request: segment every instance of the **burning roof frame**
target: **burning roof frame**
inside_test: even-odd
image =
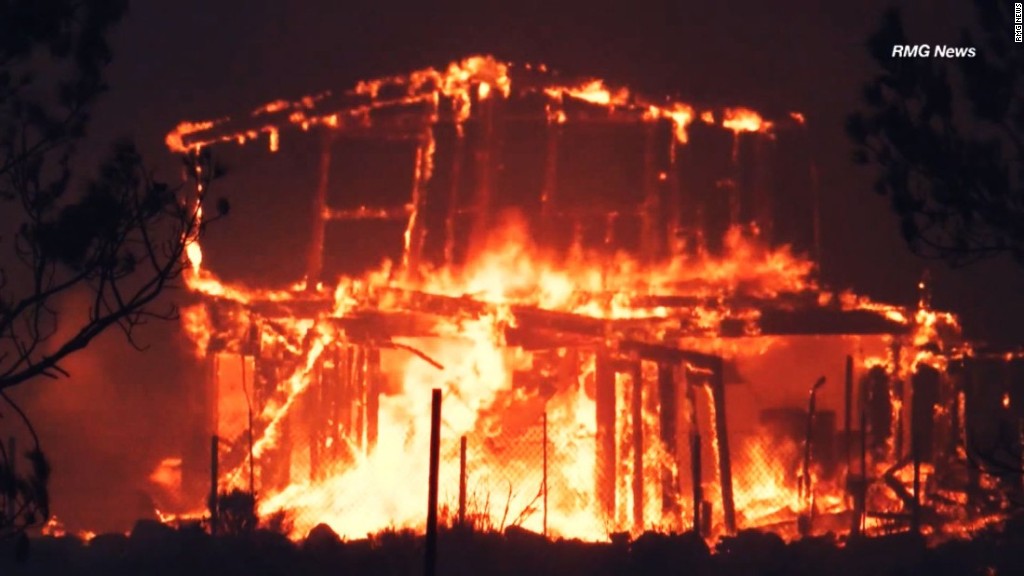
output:
[[[271,153],[277,151],[286,128],[324,132],[319,181],[314,195],[313,240],[308,253],[305,279],[289,291],[265,291],[262,298],[241,297],[201,268],[197,238],[188,283],[215,309],[260,319],[260,330],[273,329],[274,318],[320,318],[335,327],[354,348],[364,370],[363,449],[371,447],[376,436],[376,402],[381,348],[403,348],[442,368],[427,355],[394,339],[436,335],[434,318],[506,313],[515,320],[503,326],[506,346],[534,350],[573,347],[596,353],[596,446],[599,477],[614,476],[615,376],[624,372],[638,382],[641,362],[657,363],[661,427],[672,430],[678,409],[676,391],[692,396],[696,387],[707,387],[716,406],[714,427],[725,533],[737,531],[726,420],[726,356],[678,346],[680,339],[711,334],[731,340],[755,336],[831,335],[883,335],[892,337],[895,351],[888,368],[892,381],[909,379],[916,364],[943,366],[962,361],[971,350],[954,336],[952,346],[937,335],[936,324],[956,332],[955,316],[931,311],[924,295],[917,310],[831,294],[812,285],[799,291],[774,293],[770,297],[738,291],[699,295],[683,292],[633,295],[628,305],[639,310],[659,310],[659,315],[610,318],[528,304],[492,302],[469,295],[454,296],[417,289],[414,282],[422,263],[424,224],[419,216],[425,205],[436,143],[433,131],[440,123],[456,126],[456,146],[464,146],[463,127],[471,121],[482,123],[485,136],[476,160],[484,166],[474,207],[452,205],[446,218],[444,265],[454,264],[452,224],[458,210],[486,210],[492,193],[488,140],[497,106],[513,97],[529,99],[541,107],[549,126],[549,155],[554,163],[560,125],[588,121],[671,126],[669,159],[675,161],[675,147],[688,141],[687,127],[699,122],[740,133],[756,133],[769,139],[776,130],[798,128],[805,120],[798,112],[770,122],[748,108],[696,109],[680,102],[657,101],[606,86],[600,79],[561,83],[543,66],[513,67],[489,57],[474,57],[453,63],[444,71],[429,69],[361,82],[354,89],[338,93],[326,92],[293,101],[278,100],[255,109],[246,117],[182,123],[166,137],[171,151],[190,155],[223,143],[244,144],[266,136]],[[407,140],[415,144],[415,170],[407,204],[396,206],[364,206],[343,211],[326,205],[331,138],[340,136]],[[369,219],[406,222],[401,265],[378,287],[361,287],[361,299],[339,303],[336,293],[323,285],[324,230],[327,223]],[[887,483],[914,512],[910,522],[919,527],[918,461],[914,462],[915,493],[899,492],[892,467],[885,477],[850,479],[865,484],[853,493],[858,518],[851,529],[858,532],[866,512],[866,482]],[[691,469],[694,490],[692,527],[707,534],[710,516],[703,517],[699,460]],[[554,211],[555,183],[546,175],[541,194],[542,213]],[[642,480],[634,473],[634,522],[643,526]],[[710,329],[695,310],[730,310]],[[613,485],[597,486],[595,496],[609,515]],[[845,429],[851,433],[850,405],[854,384],[847,366]],[[240,354],[259,356],[258,334]],[[676,439],[665,432],[660,440],[674,452]],[[638,209],[642,217],[656,203],[646,202]],[[198,202],[204,198],[203,177],[199,174]],[[902,348],[919,351],[914,359],[898,352]],[[667,176],[670,187],[678,187],[674,171]],[[215,352],[224,344],[211,343],[205,352]],[[700,445],[691,448],[691,456],[699,459]],[[640,409],[635,389],[632,410]],[[660,233],[646,225],[644,234]],[[666,488],[664,507],[671,508]]]

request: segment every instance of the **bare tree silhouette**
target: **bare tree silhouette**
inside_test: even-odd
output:
[[[132,143],[118,143],[89,184],[81,187],[71,174],[77,150],[83,141],[93,105],[105,91],[104,68],[111,58],[108,33],[127,11],[127,0],[8,0],[0,3],[0,223],[0,298],[0,414],[11,413],[35,435],[28,418],[5,391],[39,377],[57,378],[69,375],[61,364],[110,328],[120,329],[134,347],[136,328],[150,319],[174,319],[175,309],[157,299],[182,274],[186,244],[197,236],[202,226],[193,203],[180,198],[176,190],[154,179]],[[37,442],[26,455],[31,464],[23,476],[14,475],[16,455],[0,451],[0,492],[7,501],[18,503],[0,518],[0,536],[46,518],[50,514],[46,486],[50,469]],[[71,293],[88,296],[88,315],[76,325],[65,325],[68,317],[60,315],[61,300]],[[210,159],[196,157],[192,162],[206,162]]]

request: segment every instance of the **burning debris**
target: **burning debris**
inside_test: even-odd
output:
[[[771,120],[745,108],[703,108],[611,88],[600,80],[565,81],[542,66],[512,66],[488,57],[471,57],[448,67],[360,82],[352,90],[266,104],[245,117],[181,124],[166,139],[171,151],[187,154],[266,138],[271,153],[284,154],[289,140],[307,132],[320,143],[304,279],[287,289],[223,281],[204,265],[198,240],[190,245],[188,287],[201,298],[181,316],[208,374],[207,389],[196,397],[206,434],[214,434],[218,491],[256,491],[261,514],[286,513],[299,535],[324,522],[342,535],[359,536],[388,527],[422,528],[431,388],[444,391],[441,494],[450,516],[492,529],[515,525],[558,536],[601,540],[616,532],[695,530],[707,537],[759,527],[787,535],[916,529],[938,533],[962,530],[999,512],[1006,494],[1022,487],[993,485],[968,462],[971,424],[994,405],[1011,425],[1024,405],[1008,382],[1021,371],[1020,357],[986,357],[961,339],[955,316],[930,309],[925,286],[917,310],[825,290],[814,277],[817,236],[815,191],[805,161],[795,170],[783,155],[801,144],[803,114],[791,111]],[[200,449],[163,463],[153,478],[171,492],[208,471]],[[1005,372],[1006,390],[990,390],[998,370]],[[205,196],[203,164],[198,162],[198,202]],[[459,478],[460,438],[467,472]]]

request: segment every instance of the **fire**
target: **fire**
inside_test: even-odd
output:
[[[745,108],[732,108],[724,110],[724,117],[722,122],[722,126],[737,133],[742,132],[759,132],[766,133],[772,129],[774,123],[766,121],[755,111]]]
[[[392,219],[404,222],[402,256],[362,275],[305,279],[288,288],[275,290],[226,282],[204,267],[198,236],[188,241],[186,285],[204,301],[181,312],[184,330],[207,363],[234,362],[238,368],[215,370],[220,429],[229,445],[217,490],[257,488],[260,514],[286,513],[297,537],[323,521],[346,537],[360,537],[387,527],[423,529],[431,389],[443,391],[441,498],[450,521],[458,496],[459,439],[467,440],[467,516],[481,527],[498,528],[514,524],[556,536],[602,539],[613,531],[682,530],[704,513],[708,537],[739,528],[771,526],[795,535],[800,518],[846,512],[849,498],[840,482],[852,471],[809,458],[814,409],[787,412],[787,423],[798,422],[801,432],[720,437],[719,426],[742,424],[769,406],[752,399],[741,417],[729,418],[724,407],[736,388],[779,376],[757,362],[782,347],[784,331],[762,334],[764,316],[801,312],[840,318],[869,316],[879,332],[841,332],[844,354],[857,355],[857,378],[874,367],[893,379],[907,379],[920,367],[944,367],[958,346],[956,317],[919,303],[917,310],[874,302],[850,292],[829,293],[815,279],[816,263],[788,246],[769,243],[757,222],[731,220],[715,250],[674,242],[644,258],[624,250],[596,250],[575,239],[570,249],[557,251],[541,245],[525,211],[507,210],[474,238],[464,261],[430,262],[416,254],[430,216],[423,206],[440,140],[431,127],[443,118],[454,125],[457,140],[465,145],[463,127],[513,93],[513,67],[488,56],[474,56],[443,67],[364,81],[348,92],[266,104],[253,111],[254,128],[239,120],[181,124],[167,139],[171,150],[192,152],[219,142],[247,141],[266,131],[275,152],[285,127],[337,129],[372,127],[377,111],[413,107],[429,127],[414,133],[413,185],[409,203],[393,208],[322,209],[322,219]],[[676,149],[691,144],[687,130],[695,120],[732,132],[735,164],[740,132],[766,138],[785,127],[745,107],[703,111],[683,102],[648,99],[598,79],[553,83],[545,67],[527,67],[523,92],[540,101],[538,118],[552,134],[589,116],[620,114],[637,123],[660,123],[670,153],[648,173],[651,186],[675,187]],[[894,447],[904,400],[889,387],[886,441]],[[180,483],[180,460],[163,461],[150,480],[164,487]],[[683,455],[699,449],[705,464],[689,470]],[[737,516],[710,505],[729,498],[727,484]],[[894,495],[886,495],[880,507],[901,509]],[[836,393],[821,420],[836,416]],[[893,463],[878,458],[863,467],[881,469]],[[612,478],[594,477],[610,460]],[[808,399],[800,382],[799,409]],[[796,111],[787,125],[805,121]],[[798,363],[819,365],[807,354]]]

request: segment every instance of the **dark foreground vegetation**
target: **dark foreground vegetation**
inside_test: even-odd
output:
[[[909,534],[863,539],[841,546],[831,537],[810,538],[787,544],[776,535],[750,531],[722,541],[713,550],[692,534],[673,536],[646,534],[635,541],[594,544],[575,541],[549,542],[536,535],[513,529],[502,535],[449,531],[440,533],[438,574],[443,576],[646,575],[678,574],[718,576],[799,575],[1012,575],[1024,573],[1024,521],[1011,521],[1004,530],[980,533],[970,540],[958,540],[929,547],[921,537]],[[211,575],[414,575],[423,573],[423,538],[408,532],[388,531],[364,540],[342,542],[327,526],[316,527],[305,541],[293,542],[276,532],[258,531],[245,536],[211,537],[198,527],[177,529],[144,520],[129,535],[103,534],[86,543],[72,536],[32,539],[27,555],[16,560],[15,547],[5,542],[0,561],[0,574]]]

